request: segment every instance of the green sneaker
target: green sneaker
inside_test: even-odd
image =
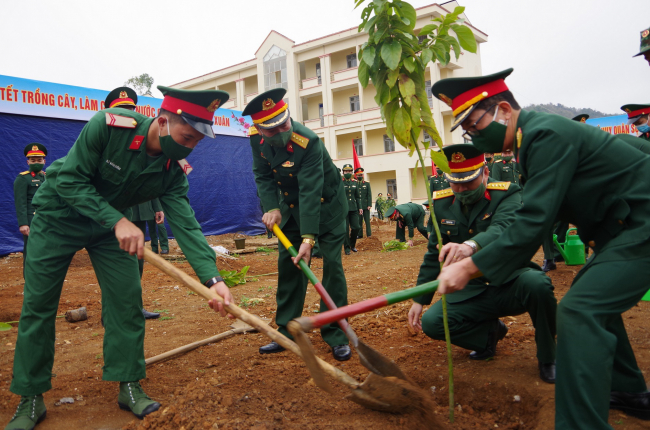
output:
[[[140,419],[142,419],[147,415],[158,410],[161,405],[157,402],[150,399],[143,390],[139,382],[121,382],[118,399],[118,404],[121,409],[126,410],[130,410],[134,415]]]
[[[16,412],[4,430],[31,430],[46,417],[46,409],[42,395],[30,396],[22,396]]]

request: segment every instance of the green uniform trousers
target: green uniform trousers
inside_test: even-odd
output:
[[[501,286],[491,286],[482,293],[465,301],[447,304],[450,337],[453,344],[469,350],[482,351],[487,345],[489,332],[496,328],[498,318],[506,316],[517,315],[528,312],[535,328],[535,339],[537,346],[537,359],[543,363],[551,363],[555,361],[556,346],[555,342],[556,326],[556,312],[557,302],[554,296],[551,280],[543,272],[536,270],[527,270],[513,281]],[[423,316],[421,321],[423,330],[429,337],[440,340],[445,340],[443,323],[442,302],[440,299]]]
[[[364,223],[365,221],[365,225],[366,235],[367,237],[371,237],[372,233],[371,228],[370,218],[371,219],[370,215],[370,211],[366,209],[363,210],[363,215],[359,217],[359,225],[360,223],[359,229],[358,238],[363,238],[363,231]]]
[[[137,259],[120,249],[114,232],[79,214],[72,208],[59,205],[57,210],[47,210],[49,204],[38,210],[33,220],[29,237],[29,246],[40,251],[28,254],[25,275],[24,299],[19,325],[14,361],[13,378],[10,389],[13,393],[28,396],[40,394],[52,388],[51,380],[54,358],[55,322],[61,291],[70,262],[77,251],[86,248],[98,279],[102,296],[102,315],[105,326],[103,379],[109,381],[136,381],[146,377],[143,346],[145,321],[141,311],[142,301]]]
[[[23,240],[24,244],[23,251],[23,278],[25,278],[25,268],[27,256],[27,250],[28,236],[23,235]],[[28,215],[28,224],[31,229],[31,224],[33,220],[33,215]]]
[[[158,235],[156,231],[156,227],[160,229],[160,248],[163,250],[169,250],[168,243],[167,232],[164,224],[158,224],[153,220],[148,220],[146,221],[133,221],[134,224],[146,235],[147,226],[148,227],[151,240],[151,248],[154,253],[158,253]],[[142,278],[143,272],[144,263],[144,259],[138,261],[139,268],[140,274],[140,278]]]
[[[288,337],[293,338],[285,327],[290,321],[302,315],[308,281],[307,277],[293,264],[292,257],[283,245],[279,243],[278,272],[278,287],[276,295],[277,307],[276,322],[279,332]],[[347,306],[347,286],[341,259],[341,248],[345,233],[345,225],[342,221],[339,226],[324,234],[318,236],[320,251],[323,256],[323,277],[321,282],[337,307]],[[346,336],[337,323],[322,326],[321,334],[325,342],[332,347],[349,343]],[[292,216],[285,225],[282,230],[292,244],[298,249],[302,240],[299,227]],[[328,309],[321,299],[320,306],[320,312]]]
[[[406,240],[405,232],[407,227],[408,226],[401,222],[402,226],[400,228],[400,223],[398,220],[396,223],[396,239],[401,242],[405,242]],[[429,235],[428,236],[428,231],[424,226],[424,217],[416,219],[416,224],[415,226],[420,233],[426,238],[428,239]]]
[[[557,239],[559,243],[565,242],[566,238],[566,233],[569,227],[569,222],[559,221],[561,222],[556,223],[552,232],[546,236],[543,242],[543,247],[544,259],[548,260],[557,259],[559,261],[563,261],[563,258],[555,245],[553,241],[553,234],[555,234],[559,237]]]
[[[348,211],[345,219],[345,223],[346,233],[344,236],[344,247],[345,251],[349,252],[352,248],[356,248],[356,243],[359,233],[361,229],[359,223],[359,214],[357,209],[352,211]]]
[[[588,430],[611,429],[608,423],[610,391],[638,393],[646,391],[647,387],[642,373],[639,369],[627,335],[621,314],[635,305],[647,291],[650,274],[650,243],[640,246],[628,245],[624,237],[618,245],[596,251],[576,277],[571,288],[560,302],[557,310],[558,338],[557,370],[555,391],[556,397],[556,430]],[[635,235],[629,233],[627,242],[632,242]]]

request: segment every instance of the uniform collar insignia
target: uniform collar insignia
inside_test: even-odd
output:
[[[485,220],[489,218],[490,216],[491,218],[492,213],[486,213],[481,219],[481,220]]]
[[[281,164],[282,167],[292,167],[294,166],[294,162],[288,161],[285,162]]]
[[[516,134],[517,144],[517,148],[521,148],[521,142],[522,144],[523,134],[520,126]]]

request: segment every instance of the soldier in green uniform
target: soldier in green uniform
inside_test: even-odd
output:
[[[337,307],[347,305],[347,287],[341,259],[341,248],[345,234],[346,198],[340,176],[324,145],[315,133],[290,117],[288,106],[283,100],[286,90],[279,88],[262,93],[249,102],[242,114],[251,116],[255,131],[251,131],[250,143],[252,150],[254,176],[263,207],[263,222],[270,230],[276,223],[291,242],[298,247],[298,255],[293,259],[284,246],[279,246],[277,303],[276,324],[283,335],[291,337],[286,328],[287,323],[302,314],[308,280],[297,266],[300,258],[309,263],[315,237],[317,237],[323,259],[323,284]],[[345,334],[336,323],[321,327],[321,336],[331,348],[335,359],[341,361],[348,360],[352,354]],[[261,354],[281,352],[285,349],[274,341],[258,349]],[[320,306],[321,311],[327,310],[322,300]]]
[[[630,104],[620,107],[628,116],[628,124],[633,124],[640,133],[641,133],[639,137],[647,141],[650,141],[650,125],[648,121],[650,113],[650,104]]]
[[[350,251],[357,252],[356,243],[361,228],[359,224],[360,218],[363,214],[363,209],[361,205],[361,194],[358,186],[358,182],[353,179],[353,168],[351,164],[345,164],[342,169],[343,175],[343,183],[344,189],[347,199],[346,234],[344,242],[344,250],[346,255],[350,255]]]
[[[520,175],[517,164],[513,159],[513,154],[512,149],[508,151],[502,151],[501,160],[493,163],[493,166],[491,172],[491,177],[497,181],[502,181],[511,182],[520,186]]]
[[[641,32],[640,52],[633,57],[635,57],[643,55],[645,59],[650,66],[650,28],[649,28],[642,31]]]
[[[27,158],[28,170],[20,173],[14,181],[14,199],[17,219],[20,232],[23,236],[24,245],[23,250],[23,275],[24,277],[25,264],[27,253],[27,245],[30,232],[30,226],[35,213],[32,203],[33,198],[36,192],[45,181],[46,177],[43,168],[45,166],[47,151],[46,147],[39,143],[30,143],[24,149],[24,153]]]
[[[42,393],[50,389],[54,357],[55,321],[61,289],[70,263],[76,251],[86,247],[102,290],[102,314],[105,324],[103,380],[119,382],[118,405],[141,418],[161,407],[145,394],[138,381],[145,378],[144,341],[145,320],[141,313],[142,300],[137,258],[143,257],[144,235],[127,217],[131,207],[158,197],[179,244],[200,280],[228,303],[234,302],[229,290],[218,274],[215,252],[209,247],[187,198],[188,184],[186,176],[192,169],[185,158],[205,135],[214,137],[212,126],[215,109],[229,98],[227,93],[215,90],[193,91],[158,87],[164,96],[159,117],[152,118],[122,109],[105,109],[95,114],[83,129],[67,156],[51,164],[47,180],[33,200],[36,211],[30,230],[30,245],[39,249],[39,253],[29,253],[26,263],[24,297],[15,352],[11,391],[22,396],[16,413],[6,430],[32,428],[46,416]],[[225,316],[223,305],[210,299],[210,306]]]
[[[433,197],[435,211],[444,245],[440,253],[435,235],[431,236],[417,281],[418,285],[435,280],[440,272],[440,260],[447,265],[475,254],[494,240],[509,226],[514,218],[514,213],[521,205],[521,192],[518,186],[509,182],[496,182],[490,178],[483,154],[472,145],[460,144],[443,147],[452,173],[444,175],[452,185],[448,189],[437,191]],[[528,312],[535,328],[539,374],[543,381],[551,383],[555,382],[555,318],[557,305],[551,281],[536,264],[530,262],[511,272],[502,284],[495,285],[485,278],[478,278],[471,281],[467,288],[447,297],[449,327],[452,343],[472,351],[469,356],[472,360],[483,360],[495,355],[497,342],[505,336],[508,330],[499,318]],[[445,340],[442,315],[442,302],[438,301],[427,311],[420,322],[423,306],[431,303],[434,293],[415,298],[409,314],[409,324],[417,330],[422,328],[429,337],[440,340]]]
[[[383,220],[384,219],[383,215],[383,211],[386,209],[383,207],[386,202],[386,201],[383,197],[382,193],[378,193],[377,198],[375,202],[375,211],[377,212],[377,216],[379,220]]]
[[[494,160],[494,154],[492,153],[487,153],[485,154],[486,160],[486,162],[490,176],[491,178],[491,173],[493,168]]]
[[[479,253],[443,268],[439,276],[439,294],[449,294],[463,289],[473,275],[481,273],[495,284],[502,284],[513,271],[528,263],[558,218],[577,226],[579,235],[595,252],[577,275],[570,289],[559,303],[557,313],[556,429],[608,429],[609,408],[619,409],[643,419],[650,419],[650,398],[644,377],[636,362],[621,315],[636,304],[647,291],[650,274],[650,157],[617,136],[556,115],[522,110],[504,82],[513,69],[509,69],[493,75],[478,77],[444,79],[435,83],[432,93],[450,99],[454,118],[453,129],[461,125],[476,147],[483,153],[514,148],[526,185],[523,202],[511,226]]]
[[[435,168],[435,172],[430,178],[429,184],[431,192],[432,192],[449,188],[449,183],[443,173],[439,168]]]
[[[372,192],[370,183],[364,180],[364,169],[360,167],[355,170],[355,173],[360,194],[361,207],[363,211],[359,218],[360,224],[358,238],[363,238],[363,231],[364,223],[365,221],[366,235],[367,237],[371,237],[370,212],[372,208]]]
[[[387,201],[386,199],[387,208],[394,207],[397,205],[396,200],[394,200],[391,193],[387,193]]]
[[[426,229],[424,226],[425,211],[422,206],[414,203],[407,203],[387,208],[384,213],[384,216],[396,222],[396,239],[402,242],[406,242],[405,231],[407,226],[409,230],[408,246],[413,246],[414,229],[416,228],[424,237],[428,239],[428,234]]]

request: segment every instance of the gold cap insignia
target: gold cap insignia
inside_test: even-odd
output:
[[[220,99],[216,99],[211,102],[211,103],[207,108],[208,111],[211,112],[215,112],[218,108],[219,107],[221,102]]]
[[[445,95],[440,93],[439,95],[438,93],[439,98],[445,103],[449,106],[451,107],[452,105],[452,99]]]
[[[582,118],[581,118],[580,122],[582,123],[586,123],[586,118],[584,117]]]
[[[267,98],[269,99],[264,100],[262,104],[262,109],[265,111],[274,108],[276,104],[275,103],[271,98]]]
[[[33,145],[32,147],[32,151],[38,151],[39,149],[37,145]]]
[[[647,29],[643,31],[641,35],[643,38],[648,37],[649,34],[650,36],[650,30],[648,29]]]
[[[125,91],[121,91],[119,95],[120,100],[121,99],[128,98],[128,96],[126,92]]]
[[[455,152],[457,153],[453,153],[451,157],[451,162],[456,163],[460,163],[466,161],[466,160],[465,156],[461,153],[459,152]]]
[[[628,108],[623,109],[626,111],[624,112],[631,113],[631,110]]]

